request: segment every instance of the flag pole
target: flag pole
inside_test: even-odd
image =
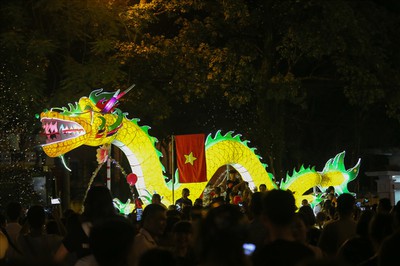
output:
[[[109,145],[108,150],[108,154],[106,164],[106,184],[107,188],[111,191],[111,159],[112,145]]]
[[[111,159],[109,155],[107,159],[106,181],[107,188],[111,191]]]
[[[174,171],[175,173],[174,164],[174,135],[171,135],[171,169],[172,185],[172,202],[173,206],[175,204],[174,195],[174,188],[175,178]]]

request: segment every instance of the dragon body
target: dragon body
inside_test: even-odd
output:
[[[223,135],[218,131],[214,136],[208,135],[205,145],[206,152],[207,182],[179,184],[179,177],[175,178],[176,182],[172,185],[172,181],[167,182],[164,173],[164,167],[161,163],[160,158],[163,154],[154,147],[158,139],[148,134],[149,126],[139,126],[139,119],[128,119],[126,114],[117,108],[119,98],[132,88],[124,92],[104,92],[100,89],[94,91],[87,97],[83,97],[74,104],[69,104],[68,108],[53,108],[43,111],[40,116],[43,132],[46,137],[46,143],[42,145],[44,152],[51,157],[58,157],[82,145],[97,146],[112,144],[121,149],[129,161],[132,173],[136,174],[138,178],[135,185],[139,195],[145,202],[149,202],[151,195],[157,193],[163,196],[163,201],[165,205],[173,204],[173,193],[180,196],[182,188],[187,187],[195,198],[200,197],[209,180],[221,166],[229,165],[235,168],[252,189],[266,183],[268,189],[278,188],[272,175],[266,171],[267,164],[261,163],[261,157],[255,154],[255,149],[248,146],[248,141],[242,141],[239,135],[233,135],[233,131]],[[322,172],[318,172],[313,168],[301,168],[298,172],[294,171],[292,176],[287,175],[286,180],[281,182],[280,189],[289,189],[294,193],[298,206],[303,198],[307,198],[310,202],[316,199],[313,195],[302,195],[314,187],[325,188],[332,185],[338,188],[338,192],[348,192],[346,185],[358,175],[360,160],[351,170],[346,170],[344,166],[344,151],[327,162]]]

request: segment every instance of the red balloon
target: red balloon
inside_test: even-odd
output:
[[[137,175],[133,173],[131,173],[127,175],[126,180],[127,178],[127,182],[130,186],[134,186],[136,183],[138,179]]]

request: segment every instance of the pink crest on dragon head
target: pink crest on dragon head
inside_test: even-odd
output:
[[[111,96],[112,93],[106,92],[102,92],[102,89],[98,90],[95,91],[91,93],[90,98],[101,111],[101,113],[105,114],[106,113],[111,113],[118,104],[118,100],[121,98],[132,89],[135,85],[136,84],[134,84],[120,94],[120,90],[118,90]]]

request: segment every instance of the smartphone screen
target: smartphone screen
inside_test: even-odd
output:
[[[243,246],[243,251],[245,255],[250,256],[252,255],[255,250],[255,248],[256,248],[254,244],[250,243],[244,243]]]
[[[136,211],[136,221],[141,221],[142,217],[143,209],[142,208],[138,208]]]
[[[60,202],[60,198],[51,198],[51,204],[54,205],[62,203]]]

